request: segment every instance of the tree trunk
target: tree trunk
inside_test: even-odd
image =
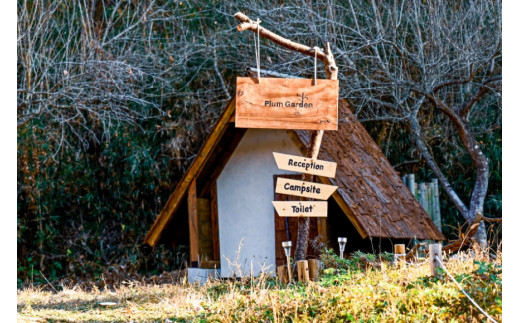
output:
[[[443,188],[462,215],[469,224],[479,215],[483,216],[483,211],[484,201],[487,191],[489,176],[489,166],[487,161],[476,141],[461,118],[456,114],[454,110],[450,109],[437,100],[435,97],[429,96],[427,98],[438,107],[445,114],[449,117],[456,127],[462,142],[471,157],[476,168],[476,177],[469,208],[464,204],[458,195],[453,189],[444,175],[436,163],[426,143],[424,142],[420,133],[421,128],[416,118],[412,116],[410,118],[410,124],[415,142],[417,147],[425,159],[428,165],[438,178]],[[481,221],[476,237],[479,244],[482,248],[487,248],[487,236],[485,223]]]
[[[295,249],[295,261],[305,260],[308,244],[310,217],[302,217],[298,219],[298,231],[296,244]],[[311,137],[309,145],[306,156],[308,158],[317,159],[324,131],[322,129],[317,131],[313,131]],[[312,181],[314,176],[309,174],[302,174],[302,181]],[[308,198],[303,198],[300,200],[308,200]]]

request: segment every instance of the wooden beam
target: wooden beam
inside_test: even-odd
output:
[[[317,218],[317,227],[318,235],[321,236],[321,242],[326,243],[327,243],[328,240],[326,222],[327,224],[327,219],[326,217],[324,218]]]
[[[208,198],[201,198],[199,194],[197,194],[197,206],[198,228],[199,244],[198,248],[199,254],[199,266],[201,261],[210,261],[214,260],[213,247],[212,223],[211,212],[211,200]]]
[[[170,196],[168,200],[143,241],[153,247],[156,246],[165,228],[171,220],[172,216],[179,206],[181,201],[184,196],[189,185],[197,176],[207,161],[210,154],[215,148],[215,144],[222,136],[226,128],[229,124],[229,121],[235,110],[235,98],[233,98],[221,117],[217,122],[203,146],[192,164],[181,180],[177,185],[174,191]]]
[[[218,212],[217,186],[216,180],[211,185],[211,219],[212,227],[213,251],[214,261],[220,261],[220,254],[219,235]]]
[[[199,254],[199,235],[198,224],[197,203],[196,180],[195,178],[189,186],[187,199],[188,201],[188,216],[189,228],[190,250],[190,257],[191,267],[197,268],[199,264],[198,262]]]
[[[213,269],[221,268],[221,266],[220,261],[201,261],[200,266],[200,268]]]

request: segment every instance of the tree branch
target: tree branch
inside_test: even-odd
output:
[[[427,163],[430,168],[438,178],[443,188],[457,208],[461,213],[465,219],[468,219],[468,208],[463,202],[450,184],[448,180],[435,161],[430,151],[428,146],[422,138],[420,131],[420,125],[415,117],[411,116],[410,119],[411,132],[416,144]]]
[[[501,81],[501,76],[497,77],[495,77],[488,80],[482,83],[482,86],[476,94],[465,102],[463,104],[461,108],[459,113],[462,118],[466,119],[469,112],[475,103],[479,101],[487,92],[491,90],[491,89],[487,84],[497,81]]]
[[[465,234],[460,236],[458,240],[454,241],[447,245],[442,248],[443,251],[449,253],[456,252],[458,251],[467,244],[469,243],[470,239],[471,238],[476,234],[479,228],[481,221],[484,217],[480,214],[479,213],[468,227]]]
[[[240,12],[238,12],[233,16],[242,23],[236,27],[238,31],[250,30],[254,32],[258,32],[261,37],[268,39],[283,47],[311,57],[315,56],[314,48],[289,40],[274,33],[269,30],[258,25],[247,16]],[[325,51],[317,50],[316,57],[324,63],[325,67],[325,71],[329,79],[337,79],[338,69],[331,51],[329,42],[326,45]]]

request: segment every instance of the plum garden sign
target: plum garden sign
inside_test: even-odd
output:
[[[338,80],[309,79],[265,78],[260,79],[248,77],[237,77],[236,113],[235,120],[236,127],[241,128],[297,129],[312,130],[337,130],[338,122]]]

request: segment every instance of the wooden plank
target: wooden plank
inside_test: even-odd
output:
[[[318,218],[317,221],[317,230],[318,234],[321,238],[320,241],[324,243],[327,243],[328,239],[327,230],[327,223],[326,218]]]
[[[198,225],[199,247],[199,261],[210,261],[214,260],[213,251],[213,242],[212,227],[211,210],[210,199],[203,198],[197,197],[197,211]]]
[[[217,186],[216,181],[213,181],[211,188],[211,214],[212,232],[213,248],[213,252],[214,260],[220,261],[220,256],[219,235],[218,212]]]
[[[327,201],[272,201],[273,204],[276,210],[280,217],[327,217]]]
[[[329,177],[334,178],[335,176],[337,165],[335,162],[331,162],[322,160],[313,160],[313,159],[300,156],[297,156],[273,152],[274,157],[277,165],[279,169],[293,171],[297,172]]]
[[[339,82],[335,80],[326,80],[318,79],[315,86],[312,79],[261,78],[260,83],[257,78],[245,77],[237,77],[237,91],[235,123],[238,128],[298,129],[315,130],[337,130],[338,122],[338,96]]]
[[[199,153],[190,167],[176,187],[145,237],[144,242],[153,247],[156,246],[165,228],[171,220],[173,214],[177,209],[182,199],[185,195],[187,189],[193,178],[195,178],[205,164],[212,151],[215,149],[215,144],[222,136],[226,128],[229,124],[229,120],[235,111],[235,97],[230,103],[219,120],[216,123],[207,140],[204,144]]]
[[[191,183],[188,188],[188,197],[187,195],[188,203],[188,219],[189,227],[190,249],[190,259],[191,267],[198,268],[199,244],[199,234],[198,225],[197,206],[196,183],[195,178]]]
[[[211,269],[216,268],[221,268],[221,266],[220,261],[201,261],[200,264],[200,268],[207,268]]]
[[[278,193],[296,196],[300,196],[324,200],[327,200],[338,187],[337,186],[321,184],[310,182],[305,181],[288,179],[284,178],[278,178],[277,181],[275,192]]]

